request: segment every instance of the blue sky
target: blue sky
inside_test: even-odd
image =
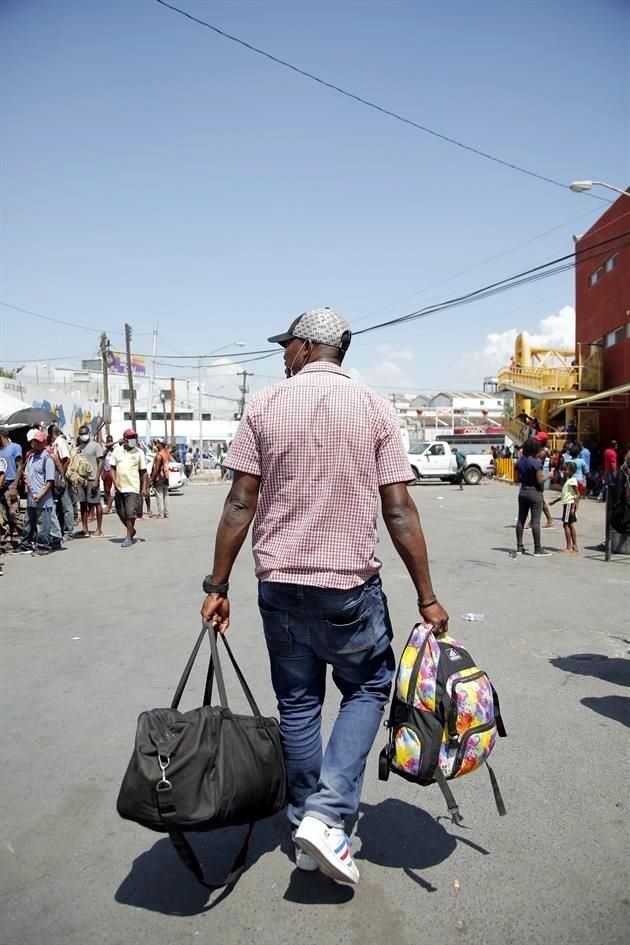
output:
[[[588,229],[606,205],[511,171],[367,109],[245,50],[148,0],[2,0],[0,6],[1,107],[3,114],[0,300],[50,316],[107,331],[117,347],[125,320],[134,326],[136,352],[150,351],[150,330],[159,323],[161,357],[212,351],[239,338],[255,349],[304,309],[329,303],[345,313],[356,328],[435,302],[572,250],[571,234]],[[626,187],[630,181],[630,5],[624,0],[532,0],[516,2],[308,2],[180,0],[176,5],[320,76],[450,136],[560,181],[591,177]],[[502,357],[502,345],[516,327],[541,333],[565,330],[574,296],[571,272],[475,305],[357,338],[347,361],[365,381],[385,389],[475,387]],[[92,355],[98,334],[0,309],[0,362]],[[280,356],[248,365],[256,374],[254,387],[282,374]],[[483,266],[484,260],[524,243]]]

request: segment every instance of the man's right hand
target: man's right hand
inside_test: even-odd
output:
[[[229,626],[230,604],[227,595],[212,593],[205,598],[201,611],[202,618],[206,622],[212,623],[215,629],[222,634],[226,632]]]
[[[420,609],[420,613],[424,622],[431,624],[434,632],[436,636],[447,633],[448,627],[449,615],[438,601],[428,606]]]

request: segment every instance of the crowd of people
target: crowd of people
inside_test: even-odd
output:
[[[605,501],[607,490],[615,490],[615,502],[620,489],[620,501],[624,506],[630,502],[630,447],[623,455],[619,450],[617,441],[613,439],[602,453],[602,471],[591,472],[592,453],[589,448],[573,439],[568,438],[562,450],[552,450],[547,447],[548,435],[540,430],[527,438],[518,453],[515,469],[520,484],[516,533],[517,554],[525,554],[523,535],[525,529],[531,528],[534,544],[534,557],[548,556],[552,553],[543,547],[541,537],[541,518],[544,513],[547,522],[542,528],[554,528],[553,518],[549,506],[562,502],[562,521],[566,543],[565,553],[575,553],[579,551],[577,537],[577,512],[580,501],[586,496]],[[562,491],[552,502],[547,502],[547,492],[555,486]]]
[[[26,449],[12,440],[8,427],[0,427],[0,553],[31,554],[35,556],[45,556],[80,538],[103,538],[103,516],[115,512],[126,530],[120,547],[129,548],[136,543],[136,521],[145,515],[157,519],[167,519],[169,515],[169,466],[173,458],[167,440],[155,440],[147,450],[133,429],[127,429],[117,442],[109,434],[101,444],[87,425],[82,425],[75,440],[69,441],[55,422],[46,427],[35,425],[26,432]],[[151,492],[157,503],[156,514],[151,510]],[[26,500],[26,510],[21,511],[22,500]]]

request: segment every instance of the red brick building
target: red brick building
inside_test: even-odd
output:
[[[603,382],[602,393],[608,394],[583,404],[585,408],[597,409],[599,416],[599,438],[602,445],[614,437],[621,444],[630,445],[630,391],[614,393],[615,389],[630,385],[630,191],[619,197],[576,243],[577,260],[576,271],[576,343],[581,344],[596,344],[601,346],[603,355]]]

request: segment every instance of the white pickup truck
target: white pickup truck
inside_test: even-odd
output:
[[[407,455],[417,482],[427,479],[439,479],[443,481],[455,481],[457,470],[456,456],[452,449],[450,444],[443,442],[418,443],[411,446]],[[466,460],[463,477],[467,485],[478,485],[484,475],[490,475],[494,470],[494,462],[491,453],[469,453],[465,455]]]

